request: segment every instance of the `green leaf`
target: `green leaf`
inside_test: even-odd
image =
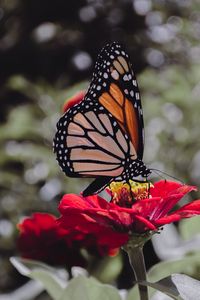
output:
[[[148,281],[158,281],[165,277],[169,276],[174,273],[185,273],[188,275],[194,276],[198,272],[198,268],[200,268],[200,252],[197,252],[190,255],[186,256],[182,259],[178,260],[172,260],[159,263],[152,267],[149,271],[147,275],[148,275]],[[136,284],[129,292],[127,297],[126,300],[139,300],[138,288]],[[152,296],[155,291],[153,291],[150,287],[149,291],[149,295]]]
[[[112,257],[106,257],[100,260],[95,266],[96,267],[91,270],[89,270],[91,275],[98,279],[101,282],[106,283],[113,282],[121,272],[123,266],[122,262],[122,258],[120,254],[119,255]]]
[[[184,240],[187,240],[192,238],[196,235],[199,234],[200,222],[200,216],[196,216],[196,217],[181,220],[181,222],[179,222],[179,229],[181,236]]]
[[[136,300],[139,300],[140,299],[138,290],[138,286],[136,285],[131,289],[130,290],[127,295],[126,300],[134,300],[132,299]]]
[[[140,300],[140,298],[138,290],[138,286],[137,284],[131,289],[130,290],[127,295],[126,300]],[[151,297],[155,292],[155,290],[153,289],[148,289],[148,295]]]
[[[182,300],[199,299],[200,297],[200,281],[199,281],[188,276],[183,274],[173,274],[159,281],[154,283],[146,282],[141,282],[143,285],[152,287],[153,288],[162,292],[176,300]]]
[[[102,284],[95,279],[91,277],[92,278],[87,278],[82,276],[78,276],[78,277],[71,280],[59,300],[103,300],[121,300],[121,298],[119,295],[118,290],[113,287],[108,285]]]
[[[44,287],[51,297],[56,300],[60,299],[61,295],[62,295],[63,291],[67,285],[67,274],[64,270],[60,270],[55,268],[50,267],[47,265],[43,263],[36,261],[20,258],[16,257],[12,257],[10,260],[13,265],[21,274],[30,278],[38,281],[44,285]]]
[[[190,254],[179,260],[172,260],[159,263],[154,266],[149,270],[148,275],[148,280],[151,281],[157,281],[174,273],[184,273],[190,276],[194,276],[197,270],[200,266],[200,252],[195,252],[197,253]]]

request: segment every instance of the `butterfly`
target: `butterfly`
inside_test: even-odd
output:
[[[114,42],[105,46],[99,54],[95,66],[92,80],[83,100],[70,107],[60,119],[57,124],[57,131],[54,140],[54,151],[56,154],[58,163],[66,175],[70,177],[90,177],[95,179],[83,192],[83,196],[85,196],[98,193],[114,180],[126,181],[127,182],[135,177],[141,176],[146,180],[151,172],[142,161],[144,145],[144,132],[142,108],[140,99],[140,95],[136,79],[128,55],[121,44]]]

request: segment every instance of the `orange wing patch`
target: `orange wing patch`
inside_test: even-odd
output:
[[[120,89],[116,84],[112,83],[110,87],[109,93],[105,92],[100,96],[99,100],[100,104],[104,106],[115,118],[118,122],[123,131],[127,133],[131,140],[135,148],[135,149],[137,153],[139,142],[138,127],[138,123],[136,113],[132,103],[123,95]]]
[[[138,122],[136,112],[133,106],[133,105],[130,100],[126,99],[125,100],[125,109],[126,123],[128,128],[128,132],[131,140],[135,148],[136,152],[138,152],[139,142],[139,133]]]
[[[124,97],[121,91],[117,85],[113,84],[111,84],[110,89],[110,93],[112,96],[117,102],[120,106],[123,106],[124,104]]]
[[[111,95],[106,92],[104,93],[103,93],[99,99],[99,102],[114,116],[119,123],[121,126],[123,121],[123,112],[121,108],[121,105],[114,99],[113,99]]]

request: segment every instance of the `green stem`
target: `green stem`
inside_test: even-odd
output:
[[[135,246],[128,244],[124,248],[124,249],[128,254],[130,263],[134,272],[136,280],[140,282],[141,281],[146,281],[146,270],[143,253],[143,248],[141,245]],[[138,287],[140,296],[140,300],[148,300],[148,291],[147,287],[142,285],[138,283]]]

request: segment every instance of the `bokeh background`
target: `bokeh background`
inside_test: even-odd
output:
[[[131,58],[141,91],[145,125],[145,151],[144,160],[148,166],[162,170],[190,184],[200,186],[200,62],[200,2],[196,0],[79,0],[74,1],[58,0],[0,0],[0,7],[0,152],[0,293],[12,291],[24,283],[26,279],[19,275],[9,262],[9,257],[18,254],[16,247],[17,230],[16,225],[22,217],[36,211],[50,212],[58,215],[57,205],[63,193],[80,192],[88,181],[66,178],[59,168],[52,152],[52,141],[55,131],[55,125],[60,115],[64,101],[78,91],[87,87],[98,52],[105,43],[112,41],[120,41],[125,44]],[[126,259],[122,258],[125,262],[117,281],[120,287],[129,287],[126,276],[130,270],[126,265]],[[150,243],[146,249],[148,267],[157,260]],[[36,299],[49,299],[45,293]]]

